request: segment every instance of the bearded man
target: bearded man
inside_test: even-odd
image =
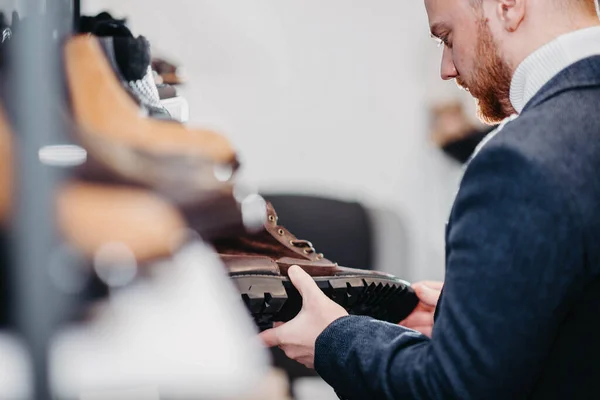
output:
[[[414,286],[422,303],[400,326],[348,314],[323,295],[308,275],[295,266],[288,273],[303,297],[303,307],[296,319],[261,334],[268,346],[280,346],[288,356],[314,368],[344,399],[511,399],[598,398],[600,394],[600,128],[600,28],[594,0],[425,0],[431,33],[444,44],[441,68],[442,79],[454,79],[478,101],[480,117],[488,123],[504,122],[481,145],[467,167],[446,228],[446,283],[424,282]]]

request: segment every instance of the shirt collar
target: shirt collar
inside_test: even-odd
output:
[[[583,59],[596,55],[600,55],[600,26],[596,26],[579,30],[562,35],[530,54],[517,68],[512,78],[510,90],[510,100],[517,113],[521,113],[525,106],[545,84],[561,71],[567,67]]]

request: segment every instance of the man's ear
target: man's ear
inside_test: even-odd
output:
[[[496,9],[497,15],[502,27],[508,32],[512,32],[516,31],[525,18],[527,0],[496,0],[497,2]]]

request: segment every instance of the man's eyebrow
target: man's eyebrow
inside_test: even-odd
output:
[[[450,29],[448,27],[445,23],[441,22],[437,22],[432,24],[430,28],[431,36],[437,38],[439,38]]]

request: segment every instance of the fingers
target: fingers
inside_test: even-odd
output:
[[[436,307],[440,294],[440,290],[430,287],[422,283],[413,284],[413,288],[419,299],[422,302],[429,306]]]
[[[292,265],[288,271],[288,275],[291,281],[303,298],[304,298],[315,292],[322,293],[311,276],[309,275],[297,265]]]

